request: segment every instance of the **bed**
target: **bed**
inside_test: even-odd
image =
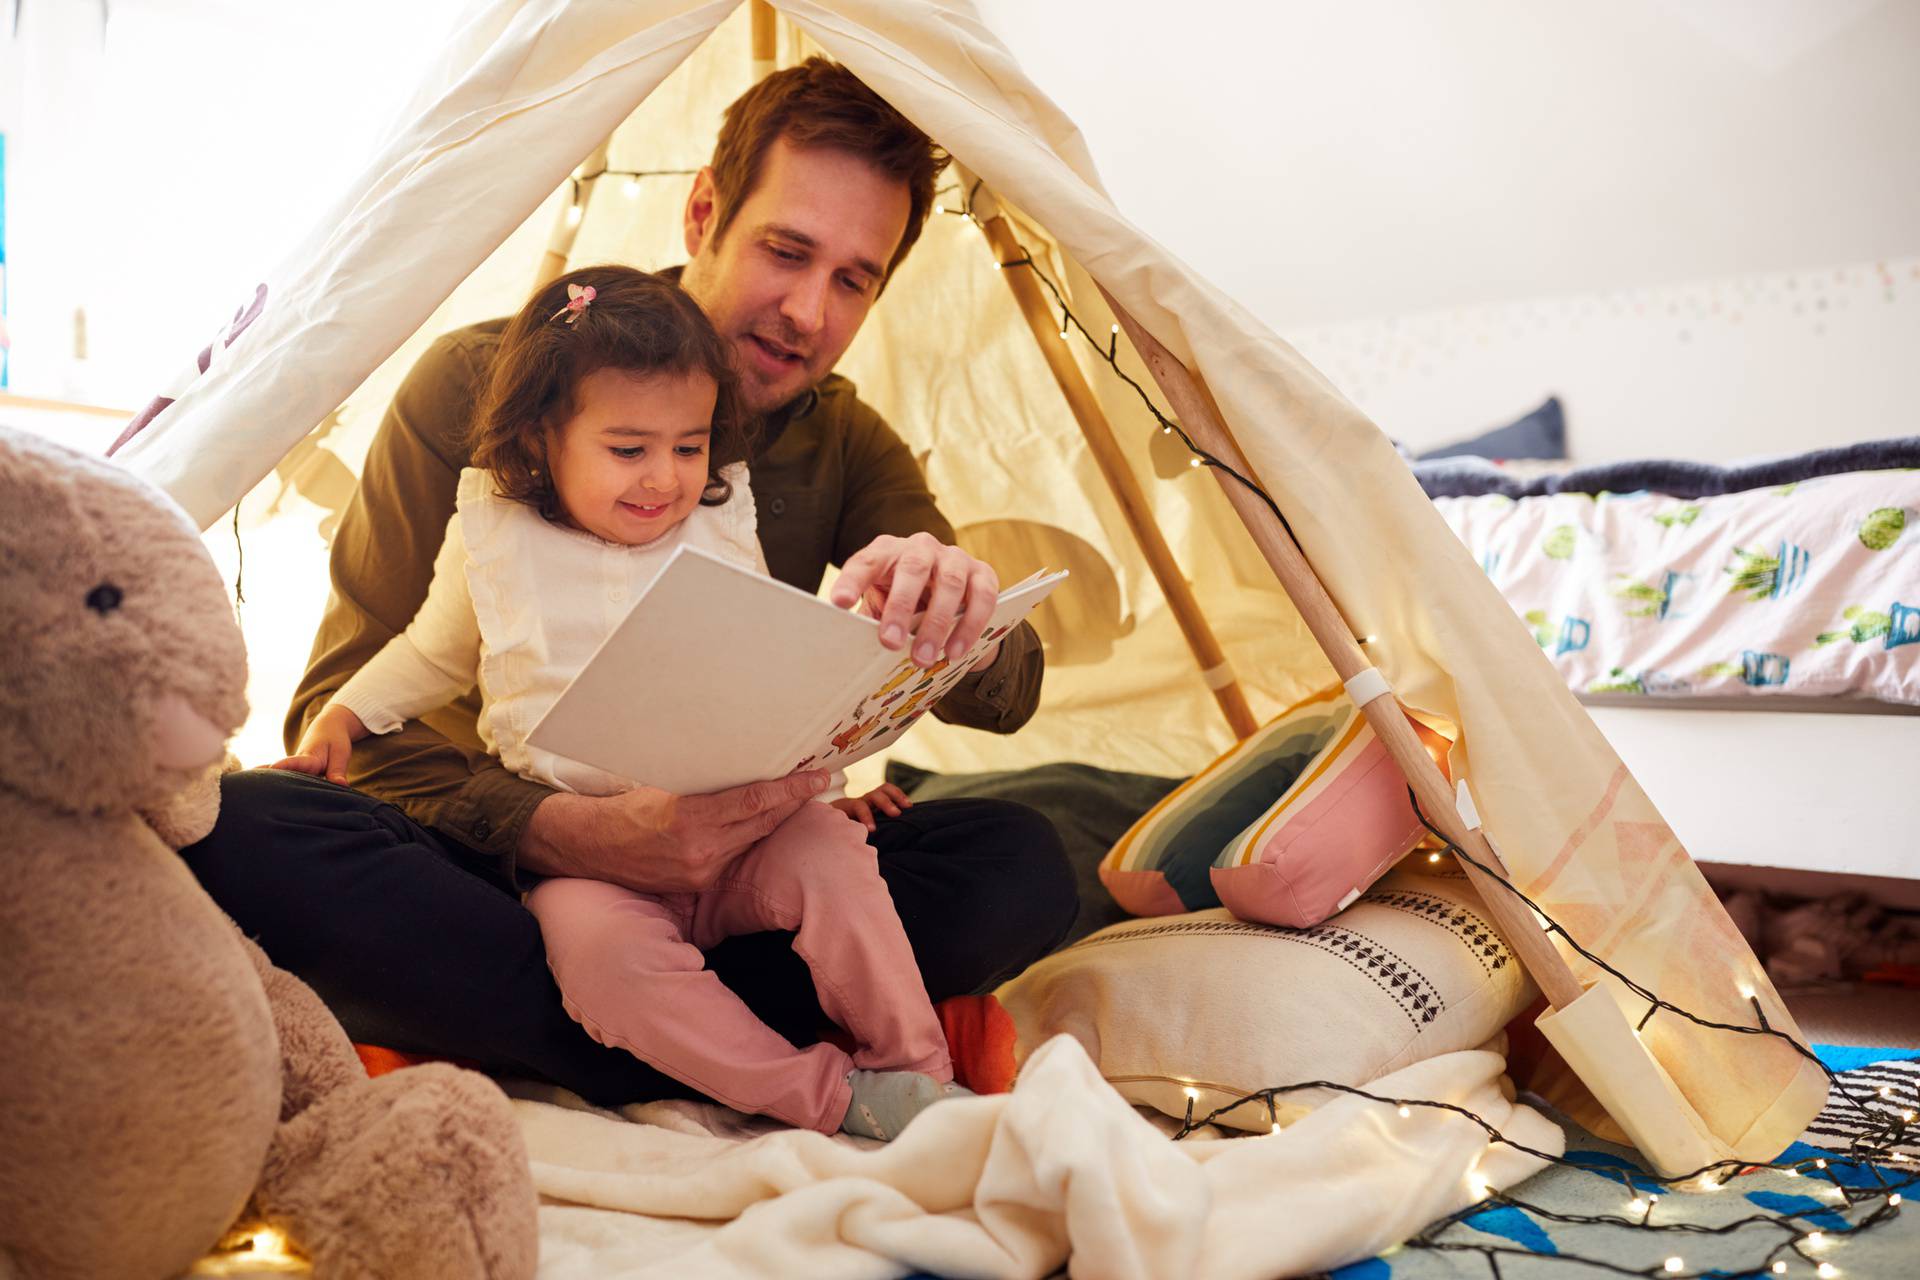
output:
[[[1450,527],[1476,556],[1697,858],[1721,881],[1789,888],[1804,875],[1844,876],[1891,904],[1920,907],[1920,786],[1920,494],[1920,437],[1855,445],[1728,468],[1674,462],[1623,462],[1588,468],[1523,470],[1475,458],[1419,463],[1414,469]]]

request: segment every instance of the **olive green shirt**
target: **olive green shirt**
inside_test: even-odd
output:
[[[424,599],[455,500],[458,474],[468,463],[467,428],[506,323],[502,318],[445,334],[421,357],[400,386],[367,455],[360,484],[339,525],[331,550],[332,592],[285,726],[289,750],[335,690],[409,623]],[[818,387],[767,420],[750,467],[762,546],[773,577],[809,592],[817,590],[827,563],[840,564],[881,535],[926,531],[950,545],[954,531],[938,509],[908,448],[844,378],[830,374]],[[524,825],[549,788],[518,777],[483,749],[478,735],[479,693],[471,689],[461,699],[393,732],[358,743],[350,764],[350,782],[491,859],[501,882],[515,884],[515,855]],[[934,711],[949,722],[1006,734],[1028,721],[1038,703],[1044,661],[1036,634],[1025,624],[1007,636],[991,669],[964,677]]]

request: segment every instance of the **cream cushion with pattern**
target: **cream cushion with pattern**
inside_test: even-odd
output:
[[[1433,866],[1423,854],[1391,872],[1345,911],[1313,927],[1291,928],[1241,921],[1222,909],[1127,921],[1108,927],[1037,963],[995,993],[1014,1021],[1018,1054],[1065,1032],[1080,1041],[1107,1080],[1127,1099],[1179,1118],[1193,1089],[1197,1115],[1266,1087],[1316,1079],[1357,1086],[1435,1054],[1487,1046],[1535,998],[1535,986],[1490,923],[1478,898],[1452,861]],[[1219,1120],[1233,1127],[1265,1132],[1272,1122],[1263,1105],[1242,1107]],[[1323,1090],[1283,1098],[1274,1117],[1284,1124],[1326,1099]]]

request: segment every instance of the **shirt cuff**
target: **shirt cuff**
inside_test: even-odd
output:
[[[487,768],[476,772],[455,797],[439,805],[430,819],[418,819],[490,860],[500,882],[517,893],[524,888],[517,865],[518,848],[526,826],[536,806],[555,792],[551,788],[521,778],[504,768]]]
[[[1040,639],[1029,623],[1023,621],[1002,639],[1000,651],[992,666],[983,671],[970,672],[959,680],[935,709],[936,717],[945,722],[1000,733],[1010,733],[1026,723],[1037,707],[1045,660]]]

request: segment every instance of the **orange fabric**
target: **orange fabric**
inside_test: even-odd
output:
[[[357,1043],[352,1045],[370,1077],[378,1077],[403,1068],[437,1061],[477,1070],[474,1064],[462,1059],[438,1057],[431,1055],[408,1053],[380,1046]]]
[[[1009,1092],[1015,1072],[1015,1028],[1011,1017],[993,995],[952,997],[934,1005],[946,1037],[957,1081],[977,1094]]]

